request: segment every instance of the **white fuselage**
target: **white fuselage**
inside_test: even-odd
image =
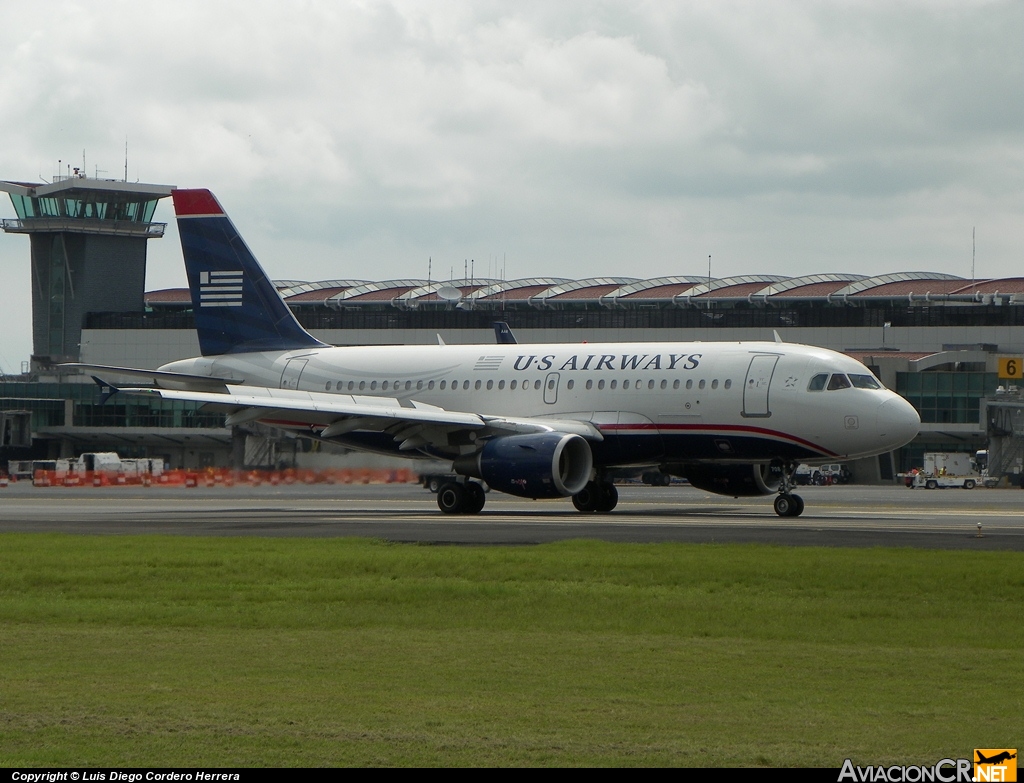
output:
[[[510,417],[543,417],[591,422],[605,436],[606,444],[595,452],[595,461],[605,465],[638,464],[668,460],[766,462],[778,459],[818,462],[880,454],[903,445],[916,435],[920,421],[915,410],[904,399],[884,388],[809,389],[811,379],[824,373],[863,377],[869,371],[853,358],[825,349],[794,344],[753,342],[725,343],[664,343],[331,347],[275,352],[229,354],[177,361],[162,370],[236,379],[239,384],[426,403],[449,410]]]

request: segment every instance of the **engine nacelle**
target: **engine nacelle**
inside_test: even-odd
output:
[[[582,490],[590,479],[593,463],[591,449],[586,440],[579,435],[553,432],[536,434],[503,436],[488,441],[479,452],[457,458],[454,462],[454,468],[457,473],[482,479],[491,487],[502,492],[533,499],[571,496]]]
[[[768,464],[727,465],[688,464],[667,466],[671,468],[670,473],[685,476],[693,486],[709,492],[736,497],[767,495],[777,493],[783,476],[781,467]]]

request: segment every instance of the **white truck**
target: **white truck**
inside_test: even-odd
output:
[[[102,473],[112,478],[122,473],[129,478],[148,474],[155,478],[163,474],[164,464],[162,459],[141,458],[137,459],[122,458],[115,452],[82,453],[78,458],[63,458],[52,460],[11,460],[8,465],[8,475],[20,479],[31,479],[38,470],[53,471],[55,480],[62,481],[69,474]]]
[[[975,459],[969,453],[953,452],[932,452],[924,454],[924,466],[922,470],[905,475],[908,488],[957,488],[972,489],[980,484],[984,486],[987,478],[983,472],[979,471]]]

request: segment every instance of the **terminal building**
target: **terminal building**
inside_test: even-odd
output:
[[[1015,393],[1024,353],[1024,278],[973,280],[943,273],[896,272],[879,276],[827,273],[792,277],[764,274],[719,279],[687,274],[647,279],[633,277],[423,280],[410,279],[383,281],[352,277],[315,282],[277,280],[279,292],[302,324],[321,341],[336,345],[494,342],[493,322],[507,321],[520,343],[647,341],[783,340],[822,346],[855,356],[917,408],[922,417],[922,435],[898,453],[854,466],[857,481],[886,481],[922,462],[924,451],[975,451],[1002,437],[991,470],[1020,479],[1024,422]],[[260,462],[306,447],[267,439],[267,433],[224,428],[222,417],[183,403],[116,398],[101,407],[97,388],[86,378],[59,373],[54,365],[67,361],[149,368],[199,353],[188,289],[145,291],[146,244],[163,235],[164,224],[151,222],[158,202],[174,188],[92,179],[77,174],[46,184],[0,182],[11,197],[17,218],[2,220],[5,233],[29,235],[33,306],[33,356],[29,376],[0,382],[0,408],[19,450],[53,456],[108,449],[130,456],[164,457],[172,468]]]

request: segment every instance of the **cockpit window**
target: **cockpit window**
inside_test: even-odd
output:
[[[845,374],[839,373],[834,373],[830,379],[827,388],[829,390],[837,390],[851,387],[851,383]]]
[[[808,385],[808,391],[819,391],[824,389],[828,377],[828,373],[819,373],[812,377]]]
[[[868,389],[879,389],[883,387],[881,385],[873,375],[867,374],[850,374],[849,378],[855,388]]]

